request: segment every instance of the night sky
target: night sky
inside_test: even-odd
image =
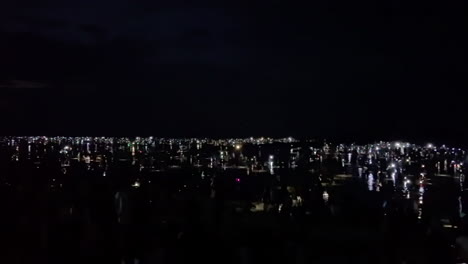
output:
[[[344,140],[370,141],[380,139],[432,140],[438,142],[468,143],[468,105],[466,51],[466,4],[462,1],[441,1],[437,4],[420,1],[311,1],[307,6],[298,1],[196,1],[198,5],[185,1],[78,0],[74,1],[54,0],[36,1],[2,0],[0,7],[0,135],[129,135],[230,137],[269,136],[320,137]]]

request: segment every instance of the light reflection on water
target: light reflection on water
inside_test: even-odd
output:
[[[422,219],[423,206],[424,202],[424,194],[425,190],[424,185],[424,176],[422,176],[421,180],[420,180],[418,196],[419,196],[418,201],[418,218],[419,220]]]
[[[374,189],[374,177],[372,173],[369,173],[368,178],[368,189],[369,191],[373,191]]]
[[[350,153],[340,155],[341,165],[342,167],[349,166],[353,167],[352,173],[355,178],[355,169],[359,166],[358,170],[361,186],[367,183],[367,189],[372,192],[379,191],[381,186],[385,185],[381,190],[385,192],[386,183],[391,180],[393,186],[398,185],[396,189],[400,192],[403,186],[404,195],[407,199],[411,198],[413,203],[417,206],[413,209],[418,212],[418,218],[421,219],[422,215],[422,206],[424,203],[424,175],[422,175],[421,182],[415,181],[411,182],[405,177],[402,182],[400,177],[407,175],[404,165],[399,159],[387,158],[390,163],[386,171],[384,167],[379,165],[377,158],[374,159],[374,165],[370,168],[375,168],[374,172],[378,171],[376,175],[369,171],[365,165],[357,164]],[[279,156],[275,159],[273,155],[257,162],[257,156],[251,157],[251,169],[247,169],[247,175],[254,171],[254,166],[261,167],[261,171],[272,174],[272,175],[281,173],[282,161]],[[63,155],[66,159],[61,160],[64,175],[67,169],[70,165],[70,159],[74,160],[74,157],[79,161],[88,164],[92,163],[91,157],[89,153],[82,158],[81,157],[82,152],[72,151],[72,146],[74,150],[76,145],[72,145],[63,147]],[[209,157],[208,168],[217,168],[221,164],[220,168],[226,170],[229,166],[229,151],[222,150],[214,155]],[[122,150],[134,157],[132,160],[132,165],[137,165],[136,161],[140,158],[143,149],[147,152],[152,150],[146,146],[142,147],[138,145],[126,145]],[[192,166],[200,167],[200,159],[194,159],[190,156],[184,156],[185,150],[180,150],[180,156],[172,155],[170,159],[176,159],[185,160],[190,157],[189,162]],[[332,185],[329,189],[333,195],[332,199],[330,203],[334,206],[339,197],[339,193],[334,190]],[[22,149],[23,152],[30,153],[39,151],[36,144],[33,149],[30,143],[27,147],[27,152]],[[322,196],[324,202],[328,205],[330,197],[328,191],[323,191]],[[84,143],[84,149],[88,152],[93,149],[90,143]],[[460,186],[463,190],[463,184],[464,176],[459,174]],[[106,146],[105,149],[112,153],[115,148]],[[140,182],[136,181],[132,186],[136,188],[140,187]],[[458,200],[460,213],[461,214],[462,208],[461,199]],[[106,169],[102,173],[102,177],[111,176],[111,173],[106,175]],[[372,164],[372,156],[368,155],[368,164]],[[16,151],[19,152],[19,147],[15,145],[10,148],[16,147]],[[18,155],[14,155],[13,159],[18,161]],[[200,178],[204,179],[205,175],[202,171]],[[197,149],[201,150],[201,144],[197,144]],[[439,170],[442,164],[440,161],[437,165]],[[96,151],[98,145],[94,143],[94,150]],[[345,164],[346,161],[351,162],[353,159],[353,164]],[[173,143],[170,143],[168,147],[173,148]],[[140,173],[144,167],[140,164]],[[410,159],[406,159],[406,163],[410,163]],[[53,145],[48,149],[53,151]],[[317,194],[320,199],[320,190]],[[415,170],[414,175],[419,175]],[[145,181],[141,181],[142,187]],[[322,160],[322,156],[320,156],[320,162]],[[235,165],[240,167],[245,165]],[[391,192],[395,193],[395,188]],[[324,161],[327,157],[323,156]],[[237,157],[234,154],[233,159]],[[399,194],[400,199],[403,196]],[[389,203],[391,198],[388,198]],[[46,152],[47,148],[43,150]],[[367,175],[367,178],[363,178]]]
[[[405,193],[409,192],[408,185],[410,184],[410,180],[408,179],[406,178],[408,177],[404,177],[403,186],[403,190]]]

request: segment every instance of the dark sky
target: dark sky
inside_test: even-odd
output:
[[[311,1],[306,5],[298,1],[196,1],[197,5],[187,1],[78,0],[74,1],[54,0],[37,1],[3,0],[0,5],[0,134],[207,136],[223,137],[236,136],[278,136],[321,137],[362,140],[389,139],[452,140],[466,143],[468,135],[466,41],[466,4],[462,1],[442,1],[438,4],[420,1]]]

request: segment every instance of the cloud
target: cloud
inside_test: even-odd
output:
[[[20,89],[29,89],[46,88],[47,86],[46,84],[37,82],[21,80],[13,80],[1,83],[0,84],[0,88]]]

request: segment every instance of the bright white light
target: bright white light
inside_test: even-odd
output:
[[[326,202],[328,202],[329,198],[329,195],[327,191],[324,191],[323,194],[323,200]]]
[[[429,143],[428,145],[427,143],[427,148],[433,148],[433,144]]]
[[[237,145],[235,146],[236,150],[240,150],[241,149],[241,145]]]
[[[275,156],[271,155],[269,157],[270,160],[274,159],[274,157]]]
[[[396,144],[395,142],[395,146],[398,148],[402,147],[401,146],[401,144],[397,142]]]
[[[136,181],[135,182],[132,186],[132,187],[137,188],[141,187],[140,186],[140,184],[138,180]]]

